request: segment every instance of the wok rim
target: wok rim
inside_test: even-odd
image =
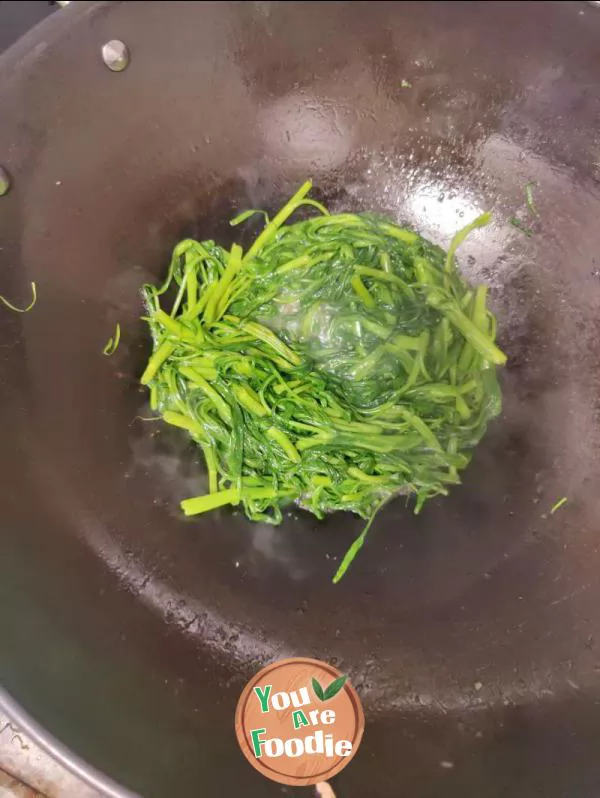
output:
[[[13,722],[46,754],[87,785],[108,798],[141,798],[140,794],[129,790],[92,765],[63,743],[41,723],[39,722],[0,684],[0,709]],[[106,6],[106,2],[94,0],[90,2],[72,4],[45,18],[28,30],[0,55],[0,66],[16,69],[21,59],[34,52],[35,45],[42,40],[47,47],[71,29],[76,22]],[[32,62],[37,60],[37,53]]]
[[[37,721],[8,693],[4,687],[0,686],[0,709],[37,745],[56,762],[62,765],[71,773],[93,788],[109,798],[142,798],[139,794],[131,791],[121,785],[77,755]]]

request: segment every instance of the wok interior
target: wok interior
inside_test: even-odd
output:
[[[38,282],[39,304],[24,318],[1,314],[2,407],[7,439],[1,455],[4,524],[0,565],[3,683],[47,728],[94,764],[147,797],[198,788],[219,795],[275,795],[282,790],[253,773],[236,750],[232,715],[244,680],[265,660],[290,655],[318,656],[349,672],[367,710],[367,732],[357,760],[337,780],[339,796],[446,795],[593,795],[600,777],[592,740],[597,734],[598,530],[598,253],[600,249],[597,129],[600,15],[568,3],[538,12],[533,4],[520,4],[518,25],[503,3],[321,3],[310,14],[302,3],[103,4],[70,11],[12,49],[0,65],[3,117],[0,152],[15,180],[0,217],[2,293],[16,299],[32,278]],[[203,469],[184,435],[135,417],[149,415],[146,394],[136,383],[148,351],[138,288],[162,277],[173,244],[186,235],[229,243],[240,235],[226,221],[244,207],[275,209],[309,176],[330,209],[383,211],[442,245],[481,210],[493,209],[496,223],[464,244],[458,261],[469,280],[488,283],[509,363],[502,376],[505,407],[478,450],[461,486],[415,517],[401,499],[381,512],[365,550],[341,584],[332,587],[329,577],[363,522],[346,514],[319,523],[299,510],[276,529],[225,511],[184,522],[177,502],[205,490]],[[118,76],[107,71],[97,56],[104,40],[121,37],[133,51],[129,69]],[[506,222],[526,205],[522,186],[536,180],[537,233],[530,240]],[[118,320],[124,333],[118,352],[107,360],[100,353]],[[548,510],[564,494],[570,503],[554,516]]]

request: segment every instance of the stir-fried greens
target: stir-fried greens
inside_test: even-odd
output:
[[[150,388],[151,405],[168,423],[186,430],[202,450],[208,473],[208,494],[183,500],[182,510],[190,516],[225,505],[241,505],[248,519],[279,524],[285,504],[295,502],[321,518],[333,510],[349,510],[368,520],[386,500],[400,493],[415,495],[415,513],[431,497],[447,493],[449,485],[456,484],[489,420],[500,411],[500,394],[494,369],[506,359],[495,343],[496,321],[486,305],[486,286],[469,287],[455,269],[455,250],[471,230],[489,223],[485,213],[454,237],[447,254],[415,233],[379,216],[348,213],[332,215],[318,202],[306,198],[312,184],[308,181],[265,227],[245,253],[237,243],[227,250],[212,241],[183,240],[174,249],[166,282],[160,287],[143,287],[154,348],[141,381]],[[320,215],[288,225],[286,221],[299,207],[312,205]],[[364,541],[366,528],[341,565],[335,580],[340,578]],[[170,309],[161,304],[168,289],[176,289]],[[256,213],[248,210],[232,221],[236,225]]]

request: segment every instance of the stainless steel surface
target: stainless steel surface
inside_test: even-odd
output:
[[[5,798],[98,798],[101,794],[73,775],[71,771],[52,757],[30,737],[7,715],[0,710],[0,797]],[[48,3],[18,2],[1,2],[0,7],[0,50],[9,44],[47,15],[50,9]],[[6,192],[10,179],[6,172],[0,167],[0,196]]]
[[[33,718],[0,687],[0,766],[41,791],[49,798],[140,798],[136,794],[125,789],[78,757],[61,742],[39,726]]]
[[[25,784],[8,773],[0,769],[0,794],[1,798],[46,798],[42,794]]]
[[[0,797],[5,798],[31,798],[35,795],[45,798],[101,798],[102,794],[79,779],[68,769],[59,763],[41,748],[18,726],[4,713],[0,711],[0,768],[18,778],[12,784],[9,778],[0,779]],[[23,782],[28,786],[24,787]]]

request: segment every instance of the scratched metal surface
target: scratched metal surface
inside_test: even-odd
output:
[[[101,794],[76,777],[66,768],[58,763],[43,750],[6,715],[0,711],[0,797],[5,798],[101,798]]]
[[[326,658],[350,673],[367,711],[367,735],[353,765],[335,781],[337,798],[410,796],[597,798],[600,781],[596,742],[600,733],[600,618],[598,356],[600,217],[600,16],[588,5],[519,3],[518,17],[503,3],[321,3],[309,14],[304,3],[86,4],[53,19],[0,61],[0,158],[15,178],[0,215],[0,289],[16,299],[35,278],[40,298],[34,313],[0,319],[0,408],[6,428],[1,456],[3,534],[0,540],[0,631],[11,655],[0,658],[0,680],[42,724],[89,761],[147,798],[197,790],[253,796],[281,795],[282,789],[253,774],[239,755],[231,729],[235,704],[246,675],[268,659],[295,653]],[[229,238],[226,220],[237,207],[275,206],[309,174],[332,208],[383,210],[446,246],[453,232],[485,208],[493,208],[496,222],[465,245],[459,265],[470,278],[488,283],[509,362],[503,376],[505,405],[458,489],[414,518],[400,501],[387,508],[348,578],[334,589],[328,579],[361,522],[339,515],[320,525],[301,513],[276,530],[223,513],[185,523],[178,514],[177,501],[202,486],[203,475],[183,436],[132,421],[146,401],[136,382],[146,351],[138,289],[143,280],[159,278],[173,243],[186,234]],[[99,59],[100,45],[117,35],[131,47],[132,65],[119,76],[107,71]],[[536,180],[537,234],[528,239],[508,223],[509,216],[524,211],[523,185]],[[114,358],[99,355],[117,319],[125,334]],[[547,511],[562,494],[570,500],[555,516]]]
[[[45,798],[42,794],[24,784],[9,774],[4,771],[0,770],[0,795],[3,798]]]

